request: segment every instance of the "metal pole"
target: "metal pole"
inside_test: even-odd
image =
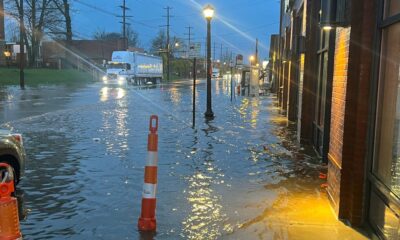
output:
[[[24,74],[24,57],[25,53],[24,48],[24,39],[23,41],[24,35],[24,17],[23,19],[24,11],[24,5],[23,7],[24,0],[20,0],[20,60],[20,87],[21,89],[25,89]]]
[[[234,92],[233,87],[233,67],[231,62],[230,72],[231,74],[231,99],[230,99],[232,103],[233,97],[233,90]]]
[[[122,6],[123,10],[123,33],[124,47],[126,48],[125,44],[126,38],[126,2],[127,1],[123,0],[123,8]]]
[[[193,98],[192,102],[193,106],[193,112],[192,127],[195,128],[195,112],[196,106],[195,102],[196,96],[196,58],[194,58],[193,63]]]
[[[233,95],[234,93],[234,98],[236,101],[236,93],[237,83],[238,81],[236,77],[236,71],[237,73],[236,65],[234,69],[235,69],[235,81],[234,90]]]
[[[169,83],[170,79],[170,8],[168,5],[167,10],[167,80]]]
[[[209,119],[210,119],[214,118],[214,114],[212,110],[212,106],[211,87],[211,79],[212,75],[211,60],[211,19],[207,19],[207,66],[207,108],[205,113],[205,117]]]

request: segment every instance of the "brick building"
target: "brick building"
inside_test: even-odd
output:
[[[277,95],[282,112],[290,120],[297,124],[298,141],[312,145],[323,161],[328,164],[328,186],[327,191],[332,207],[339,218],[353,226],[360,226],[373,229],[378,236],[384,239],[399,239],[400,224],[400,84],[400,1],[382,0],[281,0],[281,23],[279,49],[277,56],[278,75],[280,91]]]
[[[99,65],[103,64],[103,60],[110,61],[111,57],[113,51],[120,50],[124,50],[125,42],[123,39],[117,39],[115,40],[74,40],[68,43],[68,45],[66,41],[46,41],[42,43],[41,54],[43,61],[44,66],[65,68],[66,67],[76,67],[80,65],[83,61],[87,61],[91,63]]]
[[[275,35],[271,35],[270,47],[269,58],[269,62],[268,66],[269,74],[268,79],[270,79],[272,92],[277,93],[278,91],[278,73],[277,56],[279,52],[279,35],[277,34],[273,34]]]

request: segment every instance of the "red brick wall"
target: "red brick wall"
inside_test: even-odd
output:
[[[346,88],[347,78],[348,60],[349,50],[350,28],[339,28],[336,32],[336,39],[334,67],[333,79],[332,94],[331,126],[329,157],[335,161],[336,161],[339,166],[341,166],[342,156],[344,116],[345,110]]]
[[[333,80],[332,91],[331,125],[329,150],[328,157],[329,162],[328,165],[328,193],[335,209],[338,213],[338,208],[340,200],[340,182],[341,176],[340,172],[342,168],[343,131],[344,127],[345,102],[346,96],[347,71],[348,67],[349,45],[350,33],[350,28],[338,28],[336,32],[336,37]]]
[[[123,50],[123,40],[116,40],[73,40],[70,44],[69,48],[75,53],[84,58],[89,59],[100,64],[102,63],[103,59],[110,61],[111,59],[112,52],[118,50]],[[45,63],[53,60],[59,58],[66,58],[66,53],[65,48],[66,44],[65,41],[56,42],[54,41],[47,42],[43,42],[42,49],[42,55]]]
[[[337,39],[335,53],[335,60],[332,101],[331,133],[330,140],[328,176],[328,192],[339,218],[348,220],[354,226],[360,226],[365,219],[365,202],[369,199],[366,195],[366,178],[367,166],[366,162],[369,101],[369,95],[371,83],[373,48],[373,40],[376,27],[376,10],[375,1],[352,0],[352,6],[358,6],[352,9],[351,32],[350,27],[346,29],[337,29]]]

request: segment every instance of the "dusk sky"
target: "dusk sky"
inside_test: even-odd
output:
[[[192,26],[194,33],[194,41],[205,43],[206,29],[206,23],[202,15],[201,8],[209,3],[213,5],[216,12],[216,16],[212,22],[212,42],[216,41],[216,58],[219,57],[221,42],[225,52],[227,47],[236,54],[240,53],[246,57],[254,53],[255,49],[255,39],[258,38],[259,42],[260,59],[267,57],[268,52],[270,35],[278,32],[279,24],[279,0],[215,0],[211,1],[193,0],[126,0],[127,5],[130,9],[126,14],[134,16],[128,20],[133,29],[139,33],[140,45],[146,49],[150,49],[151,41],[166,22],[166,13],[165,6],[171,6],[171,36],[176,36],[182,38],[187,38],[186,34],[188,26]],[[104,30],[107,32],[120,32],[122,28],[118,18],[112,15],[121,15],[121,10],[118,6],[122,4],[122,0],[72,0],[74,34],[75,32],[78,37],[85,39],[91,38],[96,30]]]
[[[206,34],[206,21],[202,14],[203,7],[210,3],[215,9],[215,16],[212,22],[212,47],[216,43],[215,59],[219,59],[221,44],[223,45],[223,52],[231,51],[235,54],[243,54],[245,59],[255,52],[255,39],[259,38],[259,55],[261,61],[268,56],[269,49],[270,35],[279,32],[279,0],[155,0],[126,0],[126,4],[129,9],[126,14],[132,16],[128,21],[134,31],[139,34],[140,47],[148,50],[151,45],[151,41],[166,24],[166,12],[164,8],[168,6],[172,8],[170,12],[171,37],[176,36],[187,41],[187,27],[192,26],[194,31],[193,41],[202,43],[202,53],[204,53],[204,46]],[[121,19],[116,16],[122,15],[121,5],[124,0],[70,0],[71,4],[74,39],[92,39],[95,31],[122,32]]]

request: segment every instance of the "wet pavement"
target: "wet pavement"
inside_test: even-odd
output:
[[[313,239],[317,236],[322,239],[364,239],[363,235],[336,220],[328,202],[325,190],[319,186],[326,180],[319,178],[319,173],[327,170],[319,161],[294,143],[294,135],[284,118],[279,115],[273,95],[256,98],[239,97],[230,102],[229,82],[222,80],[213,81],[213,110],[216,116],[214,120],[206,122],[203,117],[205,106],[205,81],[198,81],[196,129],[191,128],[191,106],[192,92],[191,81],[168,84],[157,87],[142,88],[130,86],[106,86],[95,84],[79,90],[52,90],[50,95],[46,89],[31,89],[24,93],[5,90],[7,96],[2,98],[0,106],[3,111],[1,127],[23,133],[29,159],[25,178],[20,184],[27,216],[20,224],[25,239]],[[157,235],[141,235],[137,230],[137,222],[140,211],[141,193],[147,144],[148,122],[151,114],[157,114],[160,120],[159,133],[159,168],[157,201]]]

